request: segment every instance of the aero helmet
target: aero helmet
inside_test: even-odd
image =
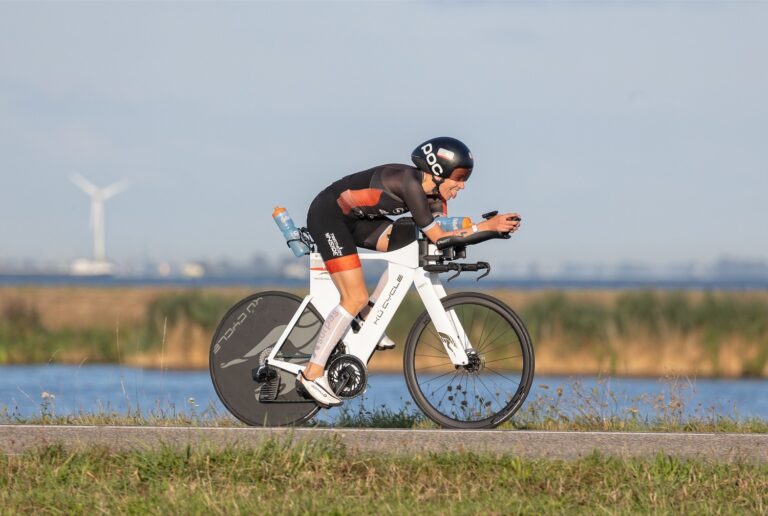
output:
[[[450,177],[456,168],[463,168],[469,171],[461,178],[454,179],[466,180],[471,173],[474,163],[472,153],[466,145],[457,139],[449,137],[436,137],[421,144],[413,150],[411,157],[414,164],[421,170],[434,176],[437,182]]]

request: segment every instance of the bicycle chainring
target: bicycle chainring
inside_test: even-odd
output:
[[[365,392],[367,385],[367,370],[364,364],[358,357],[348,354],[340,354],[331,358],[327,366],[328,381],[334,392],[341,399],[351,399]]]

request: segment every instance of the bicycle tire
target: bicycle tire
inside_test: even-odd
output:
[[[479,293],[456,293],[442,299],[443,307],[457,315],[479,358],[475,358],[472,366],[453,366],[431,322],[431,318],[426,310],[416,319],[407,338],[404,355],[404,371],[407,387],[414,401],[428,418],[444,428],[467,429],[494,428],[512,417],[523,404],[530,390],[534,375],[535,361],[531,339],[522,321],[512,309],[494,297]],[[489,330],[483,327],[478,337],[475,331],[477,323],[474,316],[469,320],[466,307],[479,307],[478,311],[486,311],[484,326],[493,313],[495,327]],[[519,353],[519,357],[510,355],[498,360],[498,353],[505,353],[505,339],[489,348],[486,340],[494,336],[499,323],[503,332],[493,338],[497,341],[506,335],[505,328],[514,336],[514,343],[510,337],[510,349]],[[499,378],[505,378],[517,386],[494,391],[487,384],[500,382]],[[501,359],[510,371],[497,371]],[[432,334],[424,337],[425,331]],[[459,383],[466,380],[466,385]]]
[[[279,369],[280,389],[274,401],[264,402],[259,399],[261,385],[252,378],[252,370],[258,367],[300,306],[302,299],[292,294],[278,291],[266,291],[248,296],[233,305],[222,318],[213,335],[209,357],[209,369],[214,387],[219,398],[230,413],[248,426],[281,426],[298,425],[312,418],[320,408],[314,401],[306,399],[296,392],[295,376]],[[281,353],[288,352],[288,360],[306,361],[311,353],[323,319],[313,305],[309,303],[281,349]]]

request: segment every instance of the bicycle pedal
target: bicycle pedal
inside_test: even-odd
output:
[[[259,401],[264,402],[276,401],[280,386],[280,379],[279,375],[277,375],[265,381],[262,385],[259,394]]]

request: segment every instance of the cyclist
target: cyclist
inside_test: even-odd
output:
[[[394,242],[393,221],[388,216],[410,212],[416,224],[431,242],[435,242],[442,237],[469,234],[480,231],[515,232],[520,224],[518,213],[502,214],[475,224],[466,229],[443,231],[433,218],[447,214],[447,202],[457,196],[472,172],[475,160],[467,146],[455,138],[439,137],[428,140],[414,149],[411,158],[416,167],[400,164],[387,164],[349,175],[333,183],[318,194],[311,204],[307,216],[308,229],[317,246],[332,280],[340,293],[340,304],[331,310],[324,322],[308,365],[297,378],[306,391],[321,405],[327,407],[341,404],[328,382],[324,369],[331,352],[350,326],[357,313],[363,320],[387,282],[386,273],[369,298],[356,246],[383,252],[388,250],[391,236]],[[390,349],[395,344],[384,335],[376,349]]]

